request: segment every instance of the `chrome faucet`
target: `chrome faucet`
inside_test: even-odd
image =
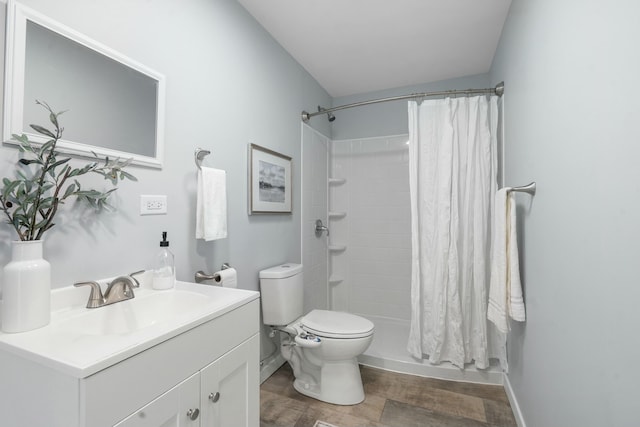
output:
[[[99,282],[91,281],[79,282],[74,284],[75,287],[86,286],[90,286],[91,290],[86,308],[97,308],[123,301],[134,298],[135,297],[133,289],[140,287],[139,282],[132,276],[143,272],[142,270],[129,275],[123,276],[119,276],[109,283],[106,290],[103,295]]]

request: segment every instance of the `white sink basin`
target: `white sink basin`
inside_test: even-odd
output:
[[[51,323],[45,327],[29,332],[13,334],[0,333],[0,347],[17,355],[34,360],[79,378],[83,378],[121,361],[127,358],[258,298],[259,292],[180,282],[173,289],[157,291],[147,288],[135,289],[135,298],[99,308],[86,309],[88,294],[87,289],[70,287],[52,291],[52,310]]]
[[[53,324],[53,327],[61,333],[83,335],[96,335],[100,336],[130,334],[163,322],[167,323],[193,312],[199,312],[210,304],[212,297],[201,293],[176,289],[167,291],[156,292],[143,290],[137,292],[135,298],[99,308],[80,310],[77,315],[67,316]]]

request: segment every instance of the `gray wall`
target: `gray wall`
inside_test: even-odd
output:
[[[163,231],[168,230],[171,250],[175,253],[178,280],[191,280],[196,269],[217,270],[223,262],[229,262],[239,270],[239,288],[258,289],[258,270],[285,261],[300,262],[300,188],[297,184],[300,180],[300,111],[318,104],[330,104],[330,97],[254,20],[235,0],[146,1],[114,0],[83,1],[79,0],[24,0],[23,3],[165,75],[167,84],[166,121],[166,165],[161,171],[132,167],[131,171],[140,181],[122,183],[113,202],[117,208],[116,212],[97,215],[72,203],[64,206],[55,227],[45,238],[45,255],[52,265],[53,287],[69,286],[75,281],[107,277],[150,267]],[[247,216],[247,143],[255,143],[293,157],[293,215]],[[199,146],[212,151],[203,164],[227,170],[229,238],[211,243],[194,240],[196,171],[192,152]],[[164,216],[140,216],[138,211],[140,194],[167,194],[168,214]],[[3,145],[0,149],[0,176],[12,176],[19,151],[14,147]],[[0,266],[9,260],[9,241],[17,236],[9,226],[0,227]],[[315,125],[325,134],[330,134],[328,123],[318,121]],[[73,109],[74,105],[55,105],[56,109]],[[96,178],[93,185],[104,186],[106,182]]]
[[[527,324],[515,325],[509,339],[509,378],[528,427],[579,426],[629,426],[638,424],[637,407],[639,376],[635,364],[640,358],[638,331],[640,323],[639,249],[640,225],[638,213],[640,206],[640,129],[637,125],[640,108],[637,85],[640,74],[640,57],[638,53],[640,3],[631,1],[602,2],[598,1],[513,0],[491,72],[492,80],[505,80],[506,154],[506,185],[518,185],[537,180],[539,193],[532,199],[525,195],[518,196],[521,261],[527,313]]]
[[[335,111],[336,120],[332,123],[332,140],[338,140],[386,136],[404,134],[408,133],[407,100],[381,103],[343,110]],[[457,89],[494,87],[497,82],[492,82],[487,74],[478,75],[392,89],[344,97],[334,98],[332,107],[375,99],[408,94]],[[311,123],[316,125],[320,122],[327,122],[326,116],[320,115],[312,118]],[[314,109],[308,111],[318,111]]]

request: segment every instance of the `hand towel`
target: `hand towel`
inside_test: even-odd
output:
[[[222,170],[204,167],[201,167],[198,172],[197,187],[196,226],[196,239],[203,239],[206,241],[210,241],[227,237],[227,208],[226,185],[226,172]]]
[[[507,241],[507,246],[508,254],[507,258],[508,272],[508,302],[509,316],[514,320],[523,322],[525,319],[525,307],[524,303],[520,276],[517,231],[516,208],[515,196],[512,192],[507,195],[508,202],[507,206],[508,218]]]
[[[516,221],[516,209],[514,196],[510,192],[511,188],[502,188],[496,193],[495,200],[494,221],[491,260],[491,272],[487,318],[494,323],[500,332],[505,333],[509,332],[509,325],[508,316],[518,321],[525,321],[525,314],[520,277],[518,255]]]

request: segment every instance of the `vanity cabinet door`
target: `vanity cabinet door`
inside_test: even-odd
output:
[[[256,334],[206,367],[201,372],[201,391],[202,427],[259,427],[259,335]]]
[[[196,427],[200,426],[200,374],[196,373],[170,390],[160,396],[131,415],[118,423],[113,427]]]

